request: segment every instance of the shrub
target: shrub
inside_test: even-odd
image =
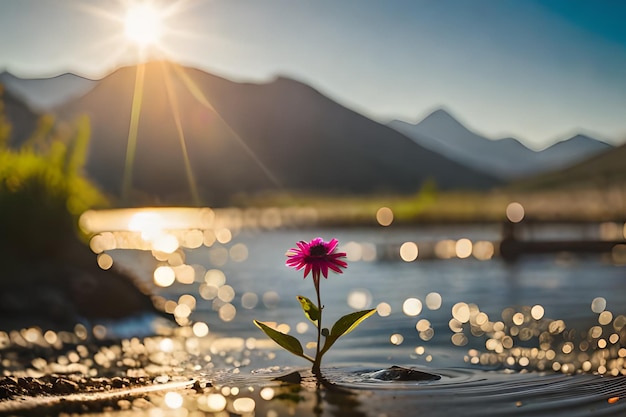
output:
[[[34,135],[18,148],[10,148],[6,142],[0,141],[0,231],[0,250],[4,255],[34,257],[42,257],[53,255],[67,243],[81,234],[77,226],[78,216],[88,208],[108,206],[107,198],[99,190],[84,174],[83,170],[86,159],[90,134],[90,125],[87,117],[80,118],[70,126],[57,125],[49,116],[43,118]],[[6,131],[8,122],[0,116],[0,131]]]

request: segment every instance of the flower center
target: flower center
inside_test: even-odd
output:
[[[316,257],[320,257],[328,255],[326,245],[317,245],[315,246],[310,247],[310,256]]]

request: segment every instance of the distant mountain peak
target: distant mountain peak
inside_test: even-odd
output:
[[[389,125],[411,138],[419,144],[440,153],[476,169],[508,179],[546,170],[565,165],[610,148],[612,146],[584,134],[578,134],[566,140],[559,142],[540,152],[535,151],[530,149],[517,139],[511,137],[494,140],[476,133],[466,127],[454,117],[448,109],[439,106],[417,124],[412,124],[400,121],[393,121]]]
[[[451,114],[451,112],[447,110],[443,107],[439,107],[432,111],[428,117],[434,116],[437,117],[448,117],[454,119],[455,119]]]
[[[308,84],[294,78],[287,76],[282,75],[278,75],[270,81],[264,84],[259,85],[271,86],[280,88],[293,89],[302,89],[315,92],[321,95],[321,92],[316,88]]]
[[[565,141],[578,142],[582,143],[589,142],[603,142],[598,140],[587,135],[579,133],[565,140]]]
[[[574,146],[580,146],[594,148],[613,148],[614,146],[601,140],[599,140],[588,135],[579,133],[561,141],[555,143],[546,149],[554,147],[562,147],[563,145]]]
[[[450,111],[442,107],[439,107],[430,113],[425,117],[417,124],[426,122],[436,120],[441,123],[446,123],[453,122],[458,125],[465,127],[452,115]]]
[[[297,82],[297,81],[290,77],[283,75],[277,75],[269,82],[270,84],[279,83],[284,83],[284,82],[288,83]]]
[[[0,75],[0,82],[5,86],[6,90],[11,92],[22,100],[30,107],[38,111],[46,111],[59,104],[67,101],[83,94],[90,90],[97,82],[75,74],[67,73],[48,78],[21,78],[5,70]]]

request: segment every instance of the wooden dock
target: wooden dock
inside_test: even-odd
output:
[[[590,254],[607,255],[616,263],[626,265],[626,237],[623,232],[606,235],[598,232],[597,224],[576,224],[581,227],[580,233],[571,233],[546,235],[536,231],[547,224],[535,222],[523,224],[506,223],[502,225],[501,239],[487,241],[477,241],[471,242],[475,250],[480,243],[487,251],[480,254],[470,248],[470,252],[460,255],[454,251],[455,238],[442,241],[430,241],[414,242],[418,249],[417,258],[407,261],[435,259],[474,258],[481,260],[486,260],[499,257],[507,261],[513,262],[523,256],[565,253],[579,255]],[[379,260],[395,261],[403,259],[401,252],[402,242],[387,243],[377,245],[377,255]],[[618,223],[619,228],[623,227]]]
[[[622,256],[626,256],[626,240],[614,240],[610,241],[602,240],[583,240],[537,241],[532,241],[512,239],[505,239],[500,242],[499,249],[500,256],[507,260],[514,260],[525,255],[559,253],[588,254],[611,254],[615,255],[615,251],[624,252]]]
[[[541,223],[530,222],[514,223],[508,222],[503,224],[502,233],[502,238],[499,244],[499,252],[501,257],[507,260],[513,260],[525,255],[549,254],[558,253],[587,254],[607,254],[624,259],[626,256],[626,236],[615,233],[609,238],[601,238],[602,236],[585,237],[584,234],[577,238],[565,239],[551,239],[533,238],[532,233],[530,238],[520,238],[519,235],[538,226],[541,227]]]

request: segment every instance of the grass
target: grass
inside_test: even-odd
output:
[[[0,229],[3,233],[0,237],[0,250],[5,257],[24,256],[46,256],[54,253],[66,243],[81,236],[77,226],[78,216],[88,208],[107,206],[108,200],[84,174],[83,170],[90,136],[90,126],[87,118],[78,119],[72,126],[59,126],[49,117],[44,117],[32,137],[17,148],[10,148],[6,136],[0,142]],[[0,132],[10,132],[10,126],[4,117],[0,117]]]
[[[381,207],[389,207],[394,214],[393,224],[458,223],[498,223],[506,221],[506,208],[510,202],[519,202],[525,207],[525,219],[535,221],[560,222],[626,221],[626,188],[588,188],[580,189],[527,191],[511,190],[494,190],[486,192],[460,191],[421,191],[413,195],[330,196],[324,195],[282,193],[269,193],[259,196],[238,199],[235,204],[241,207],[306,207],[315,209],[320,223],[328,226],[365,225],[377,225],[376,214]]]

